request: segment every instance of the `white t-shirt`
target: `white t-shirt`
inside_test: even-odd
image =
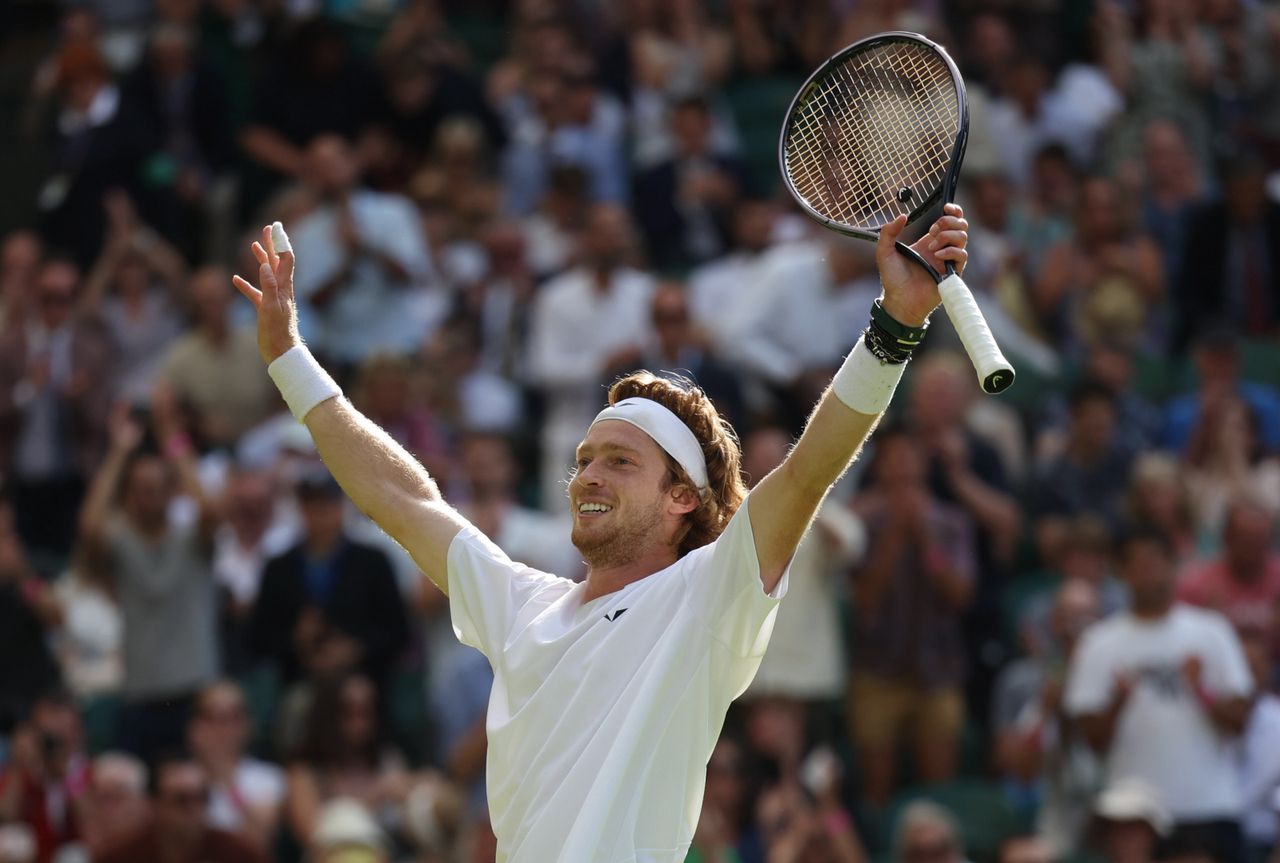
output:
[[[748,686],[767,647],[778,603],[786,590],[786,574],[771,596],[763,591],[746,502],[715,543],[693,551],[669,567],[584,605],[585,586],[517,564],[477,531],[468,527],[453,540],[448,558],[450,608],[456,635],[488,656],[495,675],[488,711],[488,796],[500,863],[675,863],[685,859],[701,810],[706,767],[730,702]]]
[[[286,789],[284,771],[279,766],[251,758],[244,758],[236,767],[231,787],[218,784],[211,786],[206,818],[209,825],[221,829],[234,832],[240,830],[246,823],[245,808],[278,807],[283,801]]]
[[[1161,795],[1163,804],[1176,820],[1204,820],[1239,817],[1241,802],[1231,740],[1216,729],[1182,675],[1182,664],[1193,654],[1201,659],[1203,687],[1216,697],[1244,697],[1252,692],[1252,681],[1239,640],[1225,618],[1215,612],[1177,604],[1161,621],[1144,621],[1122,612],[1091,627],[1085,634],[1070,668],[1065,693],[1065,707],[1070,716],[1102,712],[1111,703],[1116,676],[1126,672],[1137,681],[1119,720],[1106,761],[1108,784],[1127,778],[1142,779]]]

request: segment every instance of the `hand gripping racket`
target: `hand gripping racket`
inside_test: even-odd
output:
[[[792,102],[781,132],[778,160],[788,189],[808,215],[833,231],[875,242],[881,228],[903,214],[913,223],[941,199],[943,204],[952,202],[966,143],[968,119],[964,84],[955,65],[942,47],[913,32],[890,32],[863,39],[831,57],[809,77]],[[921,255],[899,241],[897,250],[926,269],[936,280],[945,307],[987,393],[1000,393],[1013,383],[1015,372],[1000,350],[970,290],[948,260],[945,276],[932,268]]]

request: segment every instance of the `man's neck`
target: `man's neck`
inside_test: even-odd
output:
[[[206,324],[200,328],[201,334],[206,341],[213,345],[220,347],[226,344],[229,338],[231,332],[230,327],[224,324],[216,326],[211,326]]]
[[[307,556],[314,560],[327,560],[338,550],[343,537],[339,534],[329,537],[306,538],[305,543],[305,551]]]
[[[1131,606],[1131,614],[1140,621],[1148,623],[1154,623],[1164,619],[1171,612],[1174,602],[1170,599],[1165,601],[1148,605],[1141,605],[1135,604]]]
[[[667,547],[654,550],[624,564],[590,567],[586,580],[586,589],[583,599],[584,603],[615,592],[637,581],[641,580],[674,564],[678,558],[674,548]]]

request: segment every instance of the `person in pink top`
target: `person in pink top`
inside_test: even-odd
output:
[[[1248,632],[1266,631],[1280,599],[1280,553],[1271,547],[1276,521],[1274,512],[1260,501],[1244,495],[1233,500],[1228,509],[1223,535],[1223,550],[1219,556],[1189,568],[1177,586],[1181,601],[1222,612],[1237,629]]]

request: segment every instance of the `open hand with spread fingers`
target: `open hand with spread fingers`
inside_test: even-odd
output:
[[[253,303],[257,311],[257,326],[258,344],[263,360],[268,364],[303,341],[299,335],[293,280],[295,261],[294,254],[281,222],[263,228],[261,241],[252,243],[252,251],[259,264],[259,286],[255,287],[239,275],[233,276],[233,283],[240,292]]]

